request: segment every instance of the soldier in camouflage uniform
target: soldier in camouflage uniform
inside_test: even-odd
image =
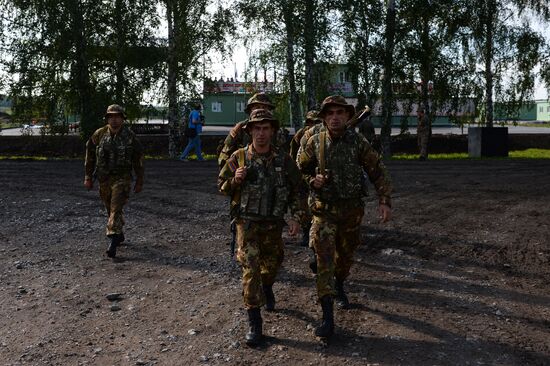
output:
[[[318,116],[318,111],[314,110],[310,110],[306,115],[304,123],[304,127],[297,131],[290,143],[290,154],[292,159],[296,162],[296,157],[300,146],[300,142],[306,130],[316,125],[321,123],[322,121]],[[308,212],[305,224],[302,227],[302,246],[307,247],[309,244],[309,232],[311,224],[311,216],[309,212]],[[306,199],[309,193],[309,190],[307,186],[304,182],[302,182],[300,192],[303,198]]]
[[[359,133],[361,133],[373,147],[377,143],[376,138],[376,134],[374,126],[370,119],[371,114],[371,110],[369,106],[365,106],[365,108],[361,111],[356,114],[356,118],[355,127],[357,127]]]
[[[367,105],[364,109],[357,112],[350,120],[346,122],[346,128],[350,129],[354,129],[357,127],[362,134],[366,137],[369,142],[372,141],[368,138],[374,139],[375,133],[374,128],[372,124],[368,119],[370,115],[370,109]],[[311,128],[305,130],[299,142],[299,146],[296,154],[295,159],[299,165],[299,157],[305,146],[310,137],[322,131],[326,130],[326,126],[322,123],[318,123]]]
[[[240,148],[247,146],[251,141],[250,135],[244,131],[248,121],[248,119],[236,124],[230,131],[224,142],[222,147],[218,155],[218,164],[220,171],[233,152]],[[250,115],[254,110],[261,109],[266,109],[272,111],[275,109],[275,105],[272,103],[267,94],[261,92],[255,94],[248,100],[245,112]],[[282,129],[277,129],[272,141],[274,145],[279,147],[286,144],[287,134],[286,136]],[[236,228],[234,218],[232,215],[231,220],[230,231],[232,235],[232,240],[233,246],[236,241]]]
[[[319,115],[324,121],[326,129],[309,138],[299,158],[299,166],[310,189],[309,205],[313,215],[313,221],[310,233],[310,245],[315,249],[317,260],[317,275],[316,280],[317,290],[323,312],[323,321],[315,331],[316,335],[323,338],[331,336],[334,330],[333,309],[333,298],[336,297],[338,307],[347,308],[349,304],[344,288],[344,281],[349,274],[353,259],[353,255],[360,242],[360,226],[364,212],[363,198],[366,193],[365,171],[375,187],[379,197],[379,211],[383,222],[389,220],[391,212],[390,206],[391,182],[387,171],[377,154],[364,137],[348,127],[346,123],[354,113],[354,107],[349,105],[342,96],[329,96],[323,101]]]
[[[245,132],[243,127],[245,127],[249,119],[238,122],[230,131],[224,142],[222,149],[218,157],[218,165],[220,169],[224,166],[227,160],[234,151],[247,145],[250,143],[250,136]],[[248,100],[245,112],[250,115],[251,112],[257,109],[267,109],[271,111],[275,109],[275,105],[271,103],[269,97],[264,93],[256,93]]]
[[[236,218],[237,234],[237,258],[242,267],[243,297],[249,320],[249,330],[246,336],[246,343],[252,346],[258,345],[262,339],[262,321],[260,309],[264,304],[269,312],[275,308],[275,299],[272,287],[283,259],[282,229],[284,224],[284,216],[289,206],[293,217],[288,222],[290,235],[295,236],[299,230],[299,221],[303,220],[305,205],[301,203],[298,191],[301,175],[295,163],[288,154],[282,153],[270,143],[278,125],[278,121],[274,119],[270,111],[260,109],[252,112],[244,130],[251,135],[252,140],[251,144],[234,152],[221,170],[218,179],[218,187],[221,192],[231,197],[231,215]]]
[[[429,118],[426,116],[423,108],[419,108],[417,112],[418,121],[417,130],[417,140],[419,151],[419,160],[423,161],[428,159],[428,143],[430,135]]]
[[[123,214],[123,206],[127,203],[131,189],[132,169],[135,173],[136,179],[133,192],[138,193],[142,190],[144,173],[143,160],[143,147],[132,131],[124,125],[125,115],[124,109],[120,106],[115,104],[108,107],[105,116],[107,125],[95,131],[86,144],[85,173],[84,185],[90,191],[93,187],[94,175],[99,180],[99,194],[107,210],[108,218],[106,233],[111,241],[106,254],[113,259],[116,255],[117,246],[124,241],[123,227],[124,223]]]
[[[297,131],[291,141],[290,146],[290,154],[294,161],[296,159],[301,140],[307,130],[315,125],[322,123],[322,119],[318,118],[318,111],[314,110],[307,111],[306,117],[304,123],[304,127]]]

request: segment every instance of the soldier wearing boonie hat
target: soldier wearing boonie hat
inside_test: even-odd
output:
[[[235,151],[239,148],[246,146],[250,141],[247,134],[245,134],[243,129],[248,121],[248,119],[237,123],[230,131],[224,142],[218,157],[218,165],[221,170],[227,160],[231,155]],[[251,112],[257,109],[275,110],[275,106],[270,100],[268,95],[264,93],[257,93],[248,99],[245,111],[249,116]]]
[[[323,313],[321,325],[315,329],[315,335],[322,338],[330,337],[334,331],[333,300],[335,298],[339,308],[349,308],[349,302],[344,291],[344,280],[348,277],[353,260],[353,255],[360,242],[360,226],[364,212],[363,198],[366,194],[365,172],[376,189],[379,199],[379,211],[383,222],[390,219],[391,182],[387,171],[379,156],[364,137],[347,125],[356,110],[352,105],[348,104],[343,96],[328,96],[323,102],[318,115],[323,118],[325,129],[309,138],[299,157],[299,166],[310,189],[309,206],[313,215],[312,226],[310,232],[310,246],[315,250],[317,262],[316,286]]]
[[[290,235],[297,235],[305,210],[305,202],[300,201],[298,189],[301,179],[301,175],[295,163],[288,154],[282,152],[272,146],[272,138],[280,125],[269,110],[260,109],[252,111],[244,129],[252,139],[252,143],[234,152],[221,170],[218,179],[218,187],[220,192],[231,197],[231,216],[235,218],[237,237],[237,258],[242,268],[243,300],[248,316],[248,332],[245,338],[247,345],[256,346],[262,341],[262,320],[260,308],[265,305],[265,310],[272,311],[275,307],[275,297],[273,291],[273,284],[284,257],[282,233],[286,211],[290,208],[292,218],[288,222]]]
[[[304,122],[304,127],[297,131],[291,141],[290,146],[290,154],[293,159],[296,160],[296,158],[300,144],[300,141],[306,131],[314,125],[322,123],[322,119],[318,115],[319,112],[315,110],[311,110],[307,112]]]
[[[296,161],[297,156],[300,145],[300,141],[304,135],[305,132],[314,126],[322,123],[322,119],[318,115],[318,110],[311,110],[307,112],[304,123],[304,127],[297,131],[290,143],[290,154],[292,159]],[[302,227],[302,241],[301,245],[305,247],[309,246],[309,232],[311,225],[311,213],[307,210],[306,220]],[[306,200],[309,193],[309,190],[306,184],[302,182],[300,190],[300,193]],[[315,270],[313,266],[315,260],[314,253],[310,253],[310,267],[315,274]]]
[[[124,224],[123,209],[129,198],[133,171],[136,177],[134,192],[138,193],[142,190],[144,173],[143,160],[143,149],[141,144],[134,134],[124,123],[126,115],[123,107],[117,104],[109,105],[104,116],[107,125],[95,131],[86,144],[85,173],[84,185],[90,191],[93,187],[94,177],[99,180],[99,194],[107,211],[108,217],[106,234],[110,241],[107,253],[108,257],[115,258],[117,247],[125,240],[123,229]]]
[[[238,149],[247,146],[251,141],[250,135],[244,131],[249,119],[237,123],[233,128],[232,128],[224,141],[223,146],[218,151],[218,164],[220,171],[225,165],[230,156]],[[266,93],[261,92],[249,97],[245,111],[249,115],[255,110],[262,109],[272,111],[276,108]],[[286,137],[284,133],[284,129],[277,129],[277,130],[272,139],[273,144],[278,147],[286,143]],[[231,221],[230,229],[232,237],[232,248],[234,248],[236,241],[236,229],[234,219],[232,216]]]

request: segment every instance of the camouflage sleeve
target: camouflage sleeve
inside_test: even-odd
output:
[[[306,144],[303,147],[297,158],[298,160],[298,166],[301,172],[303,179],[309,188],[311,183],[315,176],[315,170],[317,166],[317,160],[315,150],[315,142],[313,137],[309,137]],[[306,136],[301,139],[303,140]]]
[[[96,147],[98,140],[98,132],[96,131],[88,140],[86,144],[85,167],[85,180],[92,180],[94,172],[96,165]]]
[[[307,201],[305,195],[300,194],[301,174],[295,162],[289,156],[287,165],[289,185],[289,199],[288,199],[290,211],[293,219],[301,224],[305,224],[307,220]]]
[[[144,176],[144,165],[143,161],[144,155],[143,146],[137,138],[133,138],[133,147],[132,166],[134,171],[136,175],[136,183],[143,184]]]
[[[231,129],[229,133],[224,142],[223,147],[219,155],[218,160],[218,166],[222,169],[229,158],[233,152],[237,150],[242,144],[243,138],[243,134],[244,132],[242,128],[243,124],[239,122]]]
[[[290,150],[289,152],[292,159],[296,160],[297,155],[299,146],[299,141],[297,140],[297,136],[294,136],[291,141],[290,144]]]
[[[360,136],[361,151],[360,155],[361,163],[367,174],[371,183],[374,185],[379,198],[379,204],[384,204],[391,207],[391,201],[392,185],[390,176],[378,153],[372,147],[363,136]]]
[[[295,160],[296,161],[299,168],[300,168],[300,156],[306,145],[309,139],[313,135],[311,132],[313,128],[313,127],[304,131],[300,138],[299,142],[299,146],[297,152]]]
[[[238,186],[234,182],[234,178],[235,172],[238,167],[237,155],[233,153],[226,162],[220,171],[218,178],[218,188],[219,192],[223,194],[228,196],[232,196]]]
[[[290,143],[290,155],[293,159],[295,162],[297,159],[298,152],[300,145],[300,141],[303,136],[305,128],[303,128],[296,132],[296,133],[293,137]]]

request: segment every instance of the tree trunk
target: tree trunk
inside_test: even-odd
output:
[[[485,13],[486,29],[485,58],[485,70],[484,70],[486,82],[486,86],[485,90],[486,96],[486,115],[485,119],[487,127],[493,127],[493,76],[492,63],[494,52],[493,48],[494,38],[494,23],[495,19],[494,15],[496,11],[496,5],[494,0],[487,0],[486,5],[486,15]]]
[[[296,87],[295,75],[294,38],[294,25],[293,7],[292,2],[288,1],[283,7],[283,14],[286,30],[286,39],[287,43],[286,47],[286,57],[287,75],[289,86],[291,117],[291,126],[297,128],[301,126],[301,112],[299,96]]]
[[[306,0],[305,7],[305,16],[304,14],[305,22],[304,34],[305,68],[305,88],[307,105],[307,109],[310,110],[315,109],[317,105],[313,72],[315,53],[316,32],[315,31],[315,19],[316,7],[315,0]]]
[[[384,75],[382,97],[382,124],[381,135],[382,153],[384,157],[391,157],[391,129],[393,106],[392,75],[394,45],[395,39],[395,27],[396,17],[395,0],[388,0],[387,11],[385,23],[385,40],[384,63]]]
[[[421,68],[420,72],[421,78],[421,103],[424,110],[423,119],[423,125],[427,128],[427,132],[426,132],[428,144],[429,144],[429,138],[431,135],[431,125],[432,115],[429,92],[429,83],[431,79],[431,53],[432,53],[430,41],[429,28],[429,20],[427,16],[422,19],[421,40],[421,50],[422,54],[421,61]]]
[[[168,0],[166,3],[166,13],[168,28],[168,55],[167,59],[168,73],[168,84],[167,88],[168,96],[168,108],[169,142],[168,151],[170,158],[176,158],[178,152],[180,136],[180,130],[178,122],[178,107],[177,74],[178,68],[176,51],[177,52],[175,31],[178,22],[177,15],[178,14],[172,1]]]
[[[358,108],[363,108],[366,104],[372,109],[373,107],[371,97],[372,99],[372,90],[371,79],[369,73],[368,67],[369,63],[369,57],[367,53],[370,35],[369,27],[366,20],[366,16],[365,5],[363,5],[362,10],[361,24],[364,34],[361,40],[361,50],[359,50],[361,57],[363,84],[362,91],[359,96],[358,101]]]
[[[114,17],[115,23],[116,45],[116,51],[117,59],[115,65],[115,102],[119,104],[124,104],[124,69],[125,67],[123,57],[125,45],[125,34],[123,18],[123,0],[116,0],[115,5]]]
[[[75,49],[74,70],[74,82],[78,95],[78,110],[80,114],[80,118],[81,130],[84,138],[88,138],[95,130],[98,126],[99,122],[94,112],[92,94],[92,89],[90,84],[89,69],[89,64],[87,52],[87,40],[81,4],[79,0],[71,0],[70,6],[72,29],[74,38],[73,41]]]

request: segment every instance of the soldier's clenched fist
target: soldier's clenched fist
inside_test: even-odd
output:
[[[246,167],[239,167],[235,172],[235,178],[234,176],[235,182],[235,183],[240,184],[243,182],[246,177],[247,171]]]

